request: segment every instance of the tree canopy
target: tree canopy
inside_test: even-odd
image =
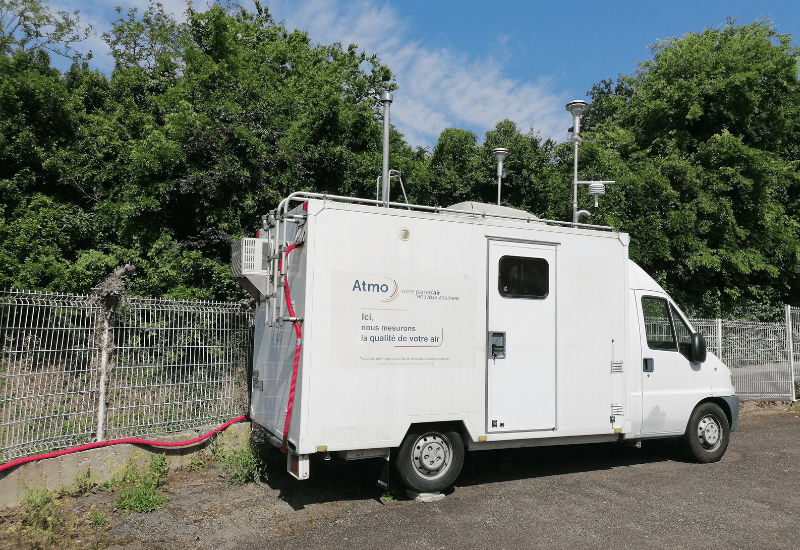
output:
[[[609,204],[608,221],[631,234],[633,257],[682,300],[704,315],[719,315],[800,302],[800,270],[798,138],[800,127],[800,83],[798,79],[798,49],[791,46],[790,36],[778,34],[767,20],[740,26],[729,20],[726,26],[663,41],[652,47],[653,58],[643,63],[635,74],[596,85],[591,92],[592,104],[586,117],[589,138],[626,171],[618,204]]]
[[[0,53],[7,54],[18,50],[30,54],[38,52],[53,53],[67,57],[77,61],[84,59],[83,55],[73,49],[72,45],[89,37],[95,31],[91,25],[81,28],[79,12],[75,11],[71,13],[64,10],[56,10],[47,5],[46,0],[0,0]],[[86,58],[91,59],[91,52]]]
[[[155,3],[141,18],[134,9],[106,35],[117,65],[110,79],[77,63],[64,75],[48,67],[48,58],[19,50],[0,58],[2,135],[0,143],[0,181],[3,207],[0,235],[5,237],[0,285],[68,291],[87,291],[115,266],[129,262],[138,268],[130,289],[139,294],[185,298],[233,298],[242,294],[229,275],[230,242],[260,225],[259,218],[292,189],[365,190],[356,174],[364,168],[357,157],[379,151],[380,126],[376,119],[376,99],[383,90],[394,89],[391,72],[377,60],[352,47],[314,45],[304,32],[287,32],[258,4],[254,13],[215,5],[205,12],[189,11],[187,23],[179,25]]]
[[[76,14],[53,11],[44,0],[0,0],[0,265],[0,286],[86,293],[116,267],[130,262],[138,269],[129,286],[134,294],[180,298],[237,299],[244,294],[229,274],[230,242],[259,228],[261,216],[296,189],[373,198],[381,166],[380,93],[397,88],[390,69],[354,45],[319,45],[302,31],[287,32],[259,3],[252,12],[230,4],[188,11],[185,22],[178,22],[157,3],[120,14],[105,38],[116,65],[110,76],[91,70],[80,56],[64,74],[50,67],[50,53],[71,55],[71,44],[87,35]],[[659,42],[634,74],[600,82],[589,93],[592,104],[583,118],[580,179],[616,179],[597,209],[583,190],[580,207],[593,211],[592,223],[607,224],[632,235],[631,256],[694,314],[772,316],[781,303],[800,304],[800,88],[797,49],[766,20],[740,26],[729,20],[726,25]],[[572,143],[557,143],[505,119],[481,137],[458,128],[444,129],[433,149],[411,148],[394,128],[391,135],[391,167],[399,170],[410,202],[443,206],[466,200],[496,202],[494,147],[508,147],[502,202],[550,219],[571,220]],[[399,185],[392,185],[392,199],[400,197]]]

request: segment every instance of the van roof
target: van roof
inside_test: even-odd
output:
[[[538,217],[523,210],[506,206],[470,201],[466,201],[448,206],[446,210],[455,210],[489,214],[503,216],[511,216],[538,220]]]

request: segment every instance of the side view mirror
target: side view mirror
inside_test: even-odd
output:
[[[694,362],[699,362],[701,363],[705,361],[707,356],[706,341],[703,335],[699,333],[693,333],[691,336],[691,360]]]

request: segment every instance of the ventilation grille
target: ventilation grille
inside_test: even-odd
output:
[[[614,373],[622,373],[623,371],[623,362],[621,361],[612,361],[611,364],[611,372]]]
[[[611,407],[611,412],[612,416],[624,416],[624,405],[622,404],[612,404]]]
[[[242,238],[235,242],[232,247],[231,270],[234,277],[250,275],[263,275],[267,273],[269,269],[269,243],[266,239],[246,238]]]

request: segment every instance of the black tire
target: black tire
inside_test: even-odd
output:
[[[412,428],[400,448],[395,463],[397,472],[406,488],[419,493],[440,492],[452,485],[460,473],[464,459],[464,447],[462,438],[458,432],[450,429],[442,429],[435,426],[422,426]]]
[[[703,463],[709,463],[719,461],[726,451],[730,437],[729,423],[726,415],[718,405],[707,401],[698,406],[691,415],[684,437],[685,442],[692,457],[697,461]]]

